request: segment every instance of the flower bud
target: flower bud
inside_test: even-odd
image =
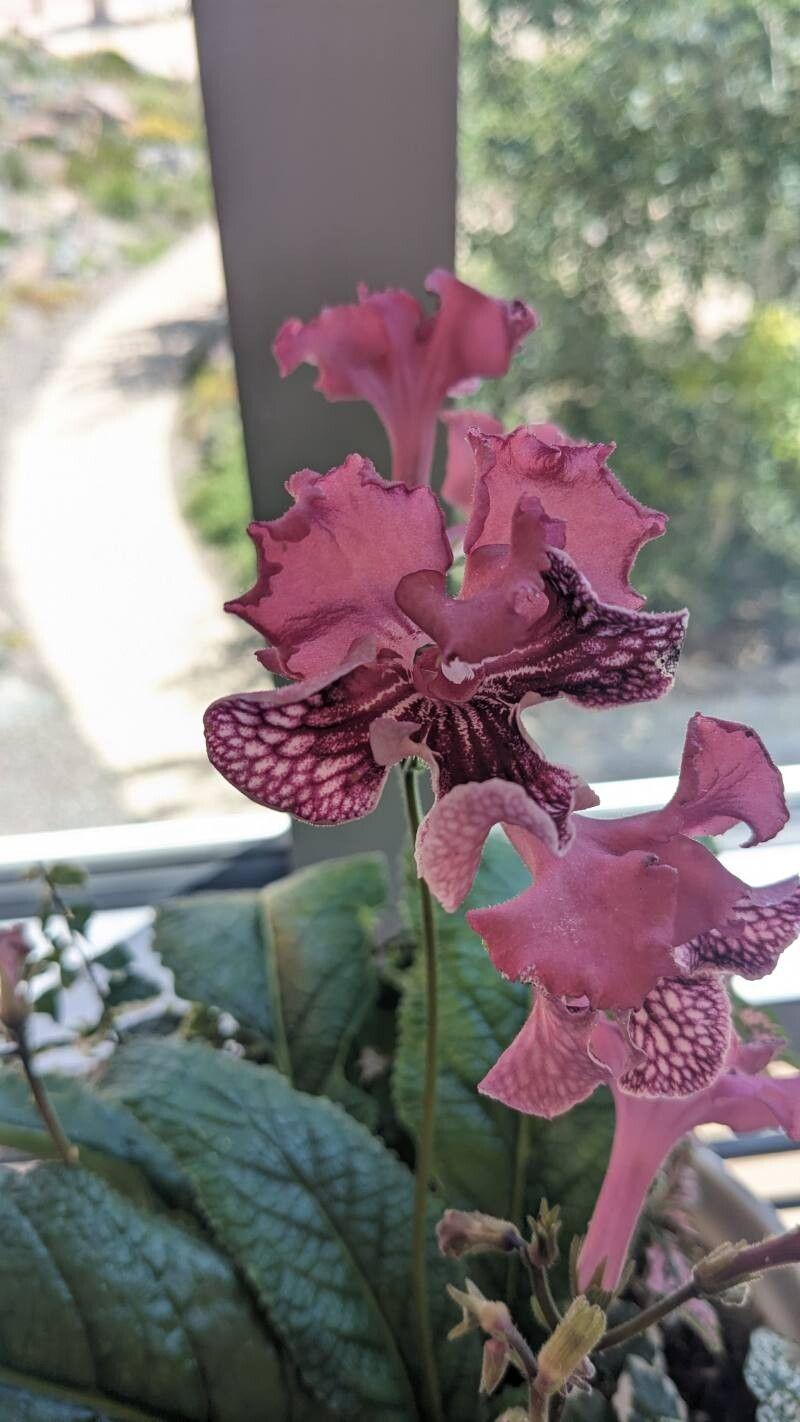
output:
[[[549,1396],[567,1387],[575,1373],[580,1369],[582,1378],[584,1361],[596,1346],[605,1331],[606,1321],[603,1311],[598,1307],[589,1303],[585,1296],[579,1296],[571,1305],[561,1322],[541,1349],[537,1359],[538,1371],[535,1387],[540,1396]]]
[[[524,1242],[515,1226],[509,1222],[476,1211],[470,1212],[447,1209],[439,1222],[436,1231],[440,1252],[444,1255],[458,1258],[471,1253],[495,1252],[510,1253],[524,1246]]]
[[[448,1293],[462,1309],[462,1320],[448,1333],[448,1338],[454,1339],[479,1328],[492,1337],[505,1338],[513,1329],[513,1323],[507,1306],[503,1302],[487,1300],[473,1282],[469,1278],[466,1282],[466,1293],[451,1285],[447,1285]]]
[[[559,1248],[558,1239],[561,1227],[560,1206],[549,1207],[546,1199],[542,1199],[538,1217],[528,1216],[528,1222],[531,1232],[531,1239],[528,1249],[529,1258],[534,1267],[549,1269],[556,1263],[559,1257]]]
[[[0,931],[0,1022],[12,1033],[18,1032],[30,1012],[29,1004],[19,991],[29,950],[21,925]]]
[[[502,1382],[511,1361],[511,1353],[506,1343],[501,1338],[491,1337],[485,1341],[483,1349],[482,1366],[479,1392],[488,1395],[492,1395]]]

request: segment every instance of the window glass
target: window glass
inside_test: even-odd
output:
[[[479,392],[484,407],[508,423],[553,420],[574,437],[618,444],[611,466],[636,497],[670,514],[668,534],[642,551],[634,581],[656,607],[690,606],[692,619],[676,688],[665,702],[590,716],[559,704],[542,711],[535,722],[549,752],[601,779],[673,772],[688,714],[699,708],[756,725],[778,761],[800,761],[800,307],[800,4],[754,0],[561,0],[464,0],[462,34],[460,263],[464,273],[495,291],[526,296],[538,309],[542,322],[505,381]]]
[[[233,683],[233,664],[247,665],[245,632],[222,614],[222,600],[250,581],[241,542],[249,508],[231,362],[224,343],[223,283],[210,192],[193,31],[188,6],[162,0],[6,0],[0,8],[0,497],[0,833],[65,829],[198,814],[245,813],[251,807],[209,769],[203,750],[202,710]]]

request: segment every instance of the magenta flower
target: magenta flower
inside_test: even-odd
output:
[[[428,761],[439,797],[466,783],[480,782],[491,810],[493,785],[515,780],[527,825],[558,853],[569,841],[568,817],[574,805],[593,802],[579,779],[546,761],[520,722],[523,707],[564,695],[583,706],[600,707],[657,697],[668,689],[683,636],[685,613],[649,614],[601,603],[564,548],[578,532],[544,513],[532,479],[502,525],[489,497],[482,517],[493,519],[492,543],[473,539],[459,597],[448,596],[447,577],[452,557],[441,510],[431,491],[383,481],[368,461],[354,455],[324,476],[303,470],[288,482],[296,507],[275,522],[253,524],[250,531],[258,550],[258,578],[252,590],[227,606],[262,632],[272,645],[259,655],[266,666],[303,681],[280,690],[222,698],[205,713],[209,756],[219,771],[250,798],[318,824],[336,824],[373,810],[391,765],[412,754]],[[575,500],[574,522],[595,516]],[[615,555],[609,547],[601,560],[610,565]]]
[[[330,400],[365,400],[372,404],[386,429],[390,441],[392,478],[411,487],[429,483],[438,414],[447,395],[460,395],[481,379],[503,377],[517,348],[538,323],[535,313],[521,301],[503,301],[486,296],[440,268],[426,279],[426,289],[439,297],[439,310],[429,316],[409,293],[395,288],[372,293],[359,286],[357,304],[323,308],[319,315],[307,323],[290,317],[279,330],[273,348],[282,376],[290,374],[304,361],[319,367],[316,387]]]
[[[574,817],[571,853],[560,859],[530,831],[528,809],[515,786],[494,784],[491,814],[478,797],[479,786],[460,786],[431,811],[421,829],[417,859],[432,888],[447,905],[466,890],[491,819],[501,821],[535,877],[536,883],[510,902],[470,912],[468,920],[485,941],[494,965],[508,978],[533,983],[537,991],[528,1021],[479,1087],[519,1111],[554,1116],[588,1095],[610,1067],[600,1013],[612,1013],[624,1027],[623,1036],[613,1039],[620,1089],[632,1095],[685,1097],[709,1085],[723,1070],[730,1037],[730,1013],[723,975],[732,971],[753,979],[770,972],[800,926],[800,887],[797,879],[753,889],[725,869],[695,837],[721,833],[742,819],[752,828],[751,845],[774,836],[788,819],[780,775],[757,735],[747,727],[696,714],[689,723],[677,792],[663,810],[615,820]],[[458,848],[448,847],[448,827],[458,817],[462,827]]]
[[[724,1073],[709,1087],[685,1099],[648,1099],[628,1095],[613,1076],[607,1077],[614,1096],[616,1117],[614,1140],[610,1160],[579,1260],[579,1282],[584,1288],[604,1258],[603,1286],[610,1289],[618,1283],[648,1190],[656,1174],[671,1150],[686,1133],[705,1123],[724,1124],[738,1133],[780,1127],[793,1139],[800,1140],[800,1073],[789,1077],[772,1077],[764,1070],[782,1043],[780,1039],[764,1037],[741,1042],[735,1036],[728,1051]]]

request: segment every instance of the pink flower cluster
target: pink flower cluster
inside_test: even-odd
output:
[[[441,407],[481,378],[502,375],[537,318],[523,302],[494,301],[439,270],[427,282],[441,304],[431,316],[405,291],[359,292],[358,305],[325,309],[311,322],[286,321],[274,345],[283,375],[305,360],[319,367],[318,387],[328,398],[369,400],[387,428],[392,454],[391,482],[358,454],[324,474],[302,469],[287,484],[294,506],[279,519],[250,525],[258,559],[255,585],[227,607],[263,634],[262,664],[289,680],[281,689],[225,696],[205,714],[209,756],[221,774],[250,798],[319,825],[334,825],[372,811],[392,765],[416,756],[430,768],[435,799],[417,837],[417,867],[445,908],[453,910],[469,891],[489,829],[500,823],[531,873],[532,883],[516,900],[469,914],[500,973],[533,986],[532,1014],[479,1088],[518,1110],[551,1117],[609,1083],[617,1103],[619,1132],[648,1139],[642,1180],[668,1142],[700,1120],[761,1120],[766,1113],[797,1131],[798,1096],[791,1087],[791,1112],[771,1078],[752,1074],[753,1051],[733,1035],[724,975],[762,976],[770,971],[800,925],[798,880],[753,890],[730,873],[699,840],[746,822],[754,845],[775,835],[788,818],[780,776],[758,736],[745,726],[696,714],[689,723],[677,792],[661,811],[612,820],[586,816],[596,799],[578,775],[547,760],[522,713],[560,696],[591,710],[656,699],[670,689],[688,614],[645,611],[629,577],[641,546],[664,532],[666,517],[634,500],[607,466],[615,446],[580,443],[551,425],[522,427],[507,435],[489,415]],[[464,523],[450,531],[429,482],[437,418],[448,426],[448,464],[443,493]],[[627,1247],[630,1221],[617,1230]]]

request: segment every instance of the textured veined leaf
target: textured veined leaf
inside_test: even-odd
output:
[[[410,1294],[410,1247],[413,1183],[410,1172],[371,1134],[329,1101],[297,1092],[277,1070],[251,1065],[197,1043],[164,1042],[126,1045],[112,1058],[102,1090],[109,1099],[122,1100],[171,1148],[194,1188],[198,1205],[217,1240],[246,1277],[309,1386],[326,1405],[346,1418],[369,1418],[371,1422],[402,1422],[419,1418],[418,1348]],[[475,1358],[450,1346],[440,1354],[444,1389],[454,1421],[464,1415],[463,1381],[474,1395],[477,1366]],[[444,1284],[457,1275],[436,1253],[431,1232],[429,1263],[431,1304],[436,1342],[440,1343],[453,1320]]]
[[[206,1242],[156,1213],[138,1209],[91,1173],[57,1164],[43,1164],[28,1172],[0,1172],[0,1295],[14,1306],[0,1309],[0,1379],[47,1398],[53,1385],[62,1390],[62,1400],[112,1418],[141,1418],[148,1422],[172,1416],[186,1422],[238,1422],[267,1412],[279,1422],[284,1416],[280,1364],[230,1263]]]
[[[45,1078],[48,1094],[67,1135],[82,1152],[81,1163],[135,1199],[147,1199],[151,1188],[171,1203],[185,1203],[188,1198],[187,1187],[171,1154],[124,1106],[105,1101],[85,1083],[75,1078],[50,1076]],[[21,1075],[7,1067],[0,1074],[0,1144],[48,1158],[54,1155],[54,1147],[33,1104],[29,1087]]]
[[[274,1024],[257,892],[216,892],[172,901],[159,910],[152,944],[174,976],[176,992],[181,996],[230,1014],[244,1027],[273,1043]]]
[[[767,1328],[757,1328],[752,1335],[744,1370],[745,1382],[758,1401],[757,1416],[758,1422],[800,1422],[800,1348]]]
[[[277,1062],[300,1090],[322,1093],[344,1058],[354,1034],[374,999],[377,985],[374,963],[374,921],[387,899],[387,867],[383,856],[365,854],[318,864],[269,885],[261,893],[261,908],[268,941],[272,999],[276,1006],[278,1044]]]

